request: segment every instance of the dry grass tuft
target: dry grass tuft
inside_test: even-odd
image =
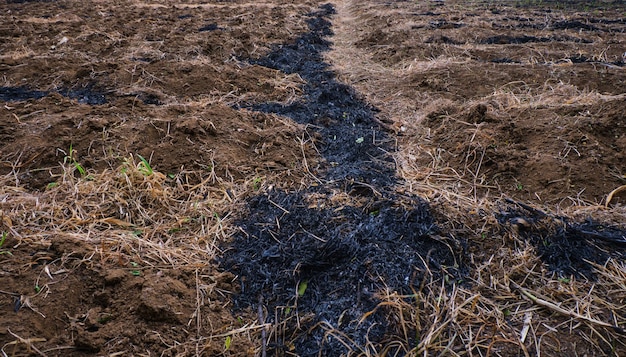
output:
[[[40,278],[34,283],[37,288],[37,296],[46,296],[54,291],[54,284],[72,275],[81,267],[104,273],[108,270],[123,269],[143,275],[146,271],[161,271],[196,272],[196,309],[188,324],[196,329],[196,338],[186,341],[178,341],[174,345],[178,351],[182,349],[193,355],[223,349],[225,339],[234,340],[238,346],[252,345],[258,331],[266,327],[253,318],[249,321],[245,314],[238,324],[231,326],[219,324],[213,327],[204,315],[206,307],[215,304],[210,297],[216,295],[227,296],[233,293],[217,283],[223,279],[216,270],[215,260],[221,253],[220,246],[233,232],[231,213],[239,208],[243,198],[262,188],[254,188],[250,182],[227,181],[210,172],[200,184],[188,183],[195,173],[187,172],[167,176],[153,169],[146,159],[130,155],[116,168],[97,173],[79,169],[80,164],[68,162],[62,165],[62,173],[42,192],[33,192],[22,188],[14,173],[0,177],[0,232],[6,232],[11,246],[3,246],[9,251],[18,249],[22,246],[45,250],[61,242],[74,242],[75,248],[58,259],[48,263]],[[22,306],[40,314],[35,305],[28,302],[34,297],[23,296]],[[26,343],[17,337],[16,344]],[[267,177],[269,183],[276,177]]]

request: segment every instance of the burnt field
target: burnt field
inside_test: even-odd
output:
[[[92,3],[61,1],[7,1],[0,4],[0,352],[4,356],[81,356],[120,355],[197,356],[393,356],[416,355],[487,356],[619,356],[626,353],[626,164],[626,7],[614,2],[446,1],[227,2],[103,1]]]

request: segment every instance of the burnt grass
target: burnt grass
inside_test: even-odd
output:
[[[360,321],[363,315],[375,309],[381,301],[378,293],[392,291],[409,296],[424,287],[423,282],[434,282],[438,285],[466,284],[464,277],[468,274],[466,241],[443,232],[431,213],[429,205],[419,197],[400,195],[392,189],[398,180],[390,153],[394,150],[393,139],[376,121],[376,109],[367,104],[351,87],[338,82],[322,55],[331,45],[327,38],[332,35],[329,18],[334,12],[332,5],[325,5],[308,17],[310,31],[290,42],[277,46],[266,57],[241,59],[250,63],[276,69],[288,74],[296,73],[306,81],[300,100],[288,105],[278,103],[240,104],[238,108],[282,115],[305,125],[324,161],[317,172],[318,183],[296,193],[270,189],[250,199],[246,216],[235,222],[241,229],[227,245],[219,262],[222,268],[239,277],[240,292],[235,298],[235,309],[261,309],[263,322],[274,324],[278,331],[265,343],[269,355],[282,355],[290,351],[302,356],[338,356],[370,343],[378,347],[398,338],[398,326],[383,308]],[[571,239],[586,228],[599,230],[598,225],[582,226],[566,223],[562,232],[539,228],[537,212],[516,204],[496,214],[504,228],[524,218],[538,224],[521,235],[533,242],[550,267],[563,274],[590,275],[591,267],[587,261],[604,261],[611,255],[603,253],[607,244],[622,246],[623,232],[614,230],[616,241],[608,242],[588,234],[576,242]],[[357,205],[330,203],[338,193],[353,197]],[[331,328],[340,331],[348,338],[341,341],[324,333]],[[405,341],[414,347],[420,341]],[[596,241],[606,242],[604,246],[597,245]],[[417,336],[414,330],[409,336]]]
[[[101,91],[95,89],[93,85],[87,85],[87,86],[62,89],[55,91],[54,92],[71,99],[77,100],[78,104],[99,105],[106,104],[107,100],[105,94]],[[35,90],[24,87],[0,87],[0,101],[25,101],[31,99],[40,99],[52,93],[47,91]]]
[[[269,191],[250,200],[248,217],[237,222],[243,232],[236,235],[221,261],[222,266],[240,276],[241,292],[235,300],[236,308],[257,307],[261,301],[268,311],[265,322],[284,325],[284,333],[278,341],[267,341],[270,355],[284,353],[293,342],[298,356],[346,354],[347,347],[335,339],[328,339],[318,323],[323,322],[343,332],[358,346],[366,345],[366,338],[375,343],[383,343],[386,338],[392,338],[394,329],[383,312],[377,312],[360,324],[359,319],[366,313],[375,309],[380,301],[375,294],[387,290],[409,295],[418,290],[422,281],[432,272],[436,279],[446,279],[451,282],[462,277],[462,249],[458,243],[442,237],[426,202],[416,197],[399,197],[392,189],[396,182],[394,162],[388,153],[394,150],[389,136],[376,122],[375,109],[362,100],[352,88],[337,81],[321,55],[331,46],[326,37],[332,35],[328,18],[334,11],[331,5],[325,5],[308,19],[310,31],[291,43],[278,46],[264,58],[247,60],[251,63],[299,75],[306,81],[303,98],[292,104],[268,103],[246,106],[247,109],[279,114],[307,125],[325,162],[320,170],[320,183],[298,192]],[[338,192],[346,193],[365,204],[361,206],[312,206],[306,198],[314,194],[320,202],[328,202]]]
[[[566,217],[553,215],[521,203],[507,200],[508,205],[495,215],[502,227],[515,227],[520,237],[532,243],[538,255],[551,271],[562,277],[573,277],[588,279],[595,279],[593,264],[603,265],[611,258],[623,261],[626,257],[626,232],[618,227],[589,219],[583,222],[574,222]]]

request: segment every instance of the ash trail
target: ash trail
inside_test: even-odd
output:
[[[264,58],[248,62],[279,70],[288,74],[297,73],[305,82],[303,99],[286,106],[279,103],[266,103],[250,106],[249,109],[286,116],[301,124],[309,124],[320,134],[321,142],[317,146],[322,156],[326,159],[327,165],[323,178],[331,182],[346,180],[370,185],[383,189],[395,183],[395,169],[393,160],[386,153],[393,150],[389,137],[376,123],[374,114],[376,110],[361,99],[354,89],[337,81],[328,64],[324,62],[323,52],[328,51],[331,44],[326,38],[332,35],[331,24],[326,18],[335,13],[332,5],[325,5],[307,21],[311,31],[296,39],[294,43],[281,45]]]
[[[393,150],[389,136],[376,124],[375,109],[364,102],[352,88],[338,82],[321,55],[331,46],[326,38],[332,35],[328,19],[334,12],[332,5],[325,5],[308,17],[310,31],[290,43],[279,46],[264,58],[248,61],[289,73],[298,73],[306,82],[303,96],[294,104],[265,103],[245,107],[249,109],[279,114],[308,125],[319,139],[317,147],[327,164],[320,169],[322,184],[297,192],[270,191],[249,200],[248,215],[236,223],[241,229],[220,260],[221,267],[240,277],[241,293],[235,297],[235,308],[257,308],[261,300],[268,311],[266,321],[281,330],[267,347],[273,356],[291,352],[289,345],[294,347],[299,356],[338,356],[371,343],[379,346],[394,335],[395,326],[381,309],[359,323],[364,314],[375,309],[380,302],[375,293],[388,289],[409,295],[419,289],[423,279],[448,279],[452,282],[461,275],[462,249],[456,241],[442,236],[426,202],[416,197],[399,197],[391,188],[397,181],[394,164],[388,153]],[[344,192],[364,204],[352,205],[331,202],[337,192]],[[331,327],[340,331],[352,341],[341,341],[328,337],[321,326]]]
[[[106,104],[107,102],[106,94],[103,92],[95,89],[93,85],[89,85],[78,88],[69,88],[52,91],[33,90],[25,87],[0,87],[0,101],[23,101],[31,99],[40,99],[52,93],[58,93],[68,98],[77,100],[79,104],[98,105]]]

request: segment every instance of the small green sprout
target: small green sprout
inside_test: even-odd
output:
[[[7,233],[5,232],[3,232],[1,237],[0,238],[0,249],[2,248],[3,244],[4,244],[7,237]],[[13,254],[9,251],[5,250],[0,250],[0,254],[6,254],[11,255]]]
[[[131,273],[134,276],[140,276],[141,274],[140,270],[132,270]],[[139,267],[139,264],[135,262],[130,262],[131,266],[135,268]]]
[[[363,143],[364,141],[364,137],[360,137],[356,139],[356,143],[359,144]]]
[[[138,170],[145,176],[149,176],[153,174],[154,172],[151,166],[147,160],[145,158],[138,154],[137,156],[139,157],[141,161],[138,166]]]
[[[231,347],[232,341],[232,337],[230,336],[226,336],[225,343],[225,350],[227,350]]]
[[[81,176],[85,176],[86,175],[86,171],[84,167],[76,160],[76,151],[77,150],[73,149],[73,144],[70,144],[69,150],[68,154],[64,157],[64,164],[68,163],[75,167],[75,169],[79,172]]]
[[[253,184],[252,184],[254,191],[258,191],[260,189],[260,185],[262,181],[262,178],[258,177],[253,180]]]
[[[299,297],[302,297],[305,293],[306,290],[308,286],[308,280],[304,280],[300,282],[297,289],[297,293]]]

